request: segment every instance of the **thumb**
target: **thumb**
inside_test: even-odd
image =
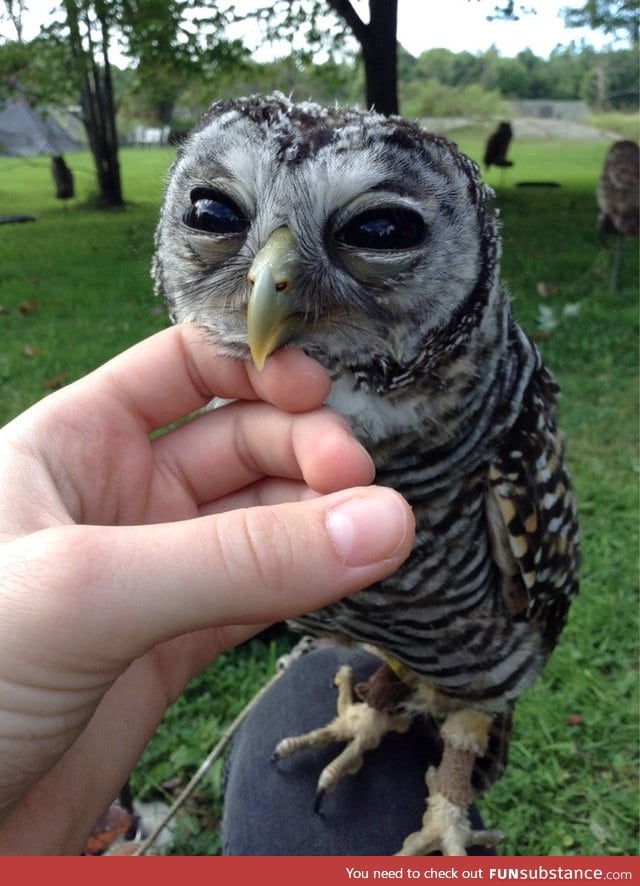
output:
[[[51,590],[38,606],[51,654],[57,647],[85,662],[93,660],[98,668],[129,662],[159,643],[192,631],[217,626],[268,623],[304,614],[379,581],[395,570],[410,554],[414,532],[413,514],[405,500],[390,488],[368,487],[347,490],[307,500],[238,510],[177,523],[122,527],[63,526],[40,533],[54,536],[57,560],[64,575],[50,569],[49,574],[57,575],[64,593]]]

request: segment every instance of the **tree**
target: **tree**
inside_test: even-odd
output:
[[[120,206],[124,203],[121,182],[118,154],[118,143],[111,66],[108,53],[112,20],[107,3],[99,0],[92,3],[85,0],[63,0],[70,53],[78,80],[82,115],[95,165],[100,201],[106,206]]]
[[[369,0],[369,21],[366,25],[357,13],[349,0],[327,0],[328,4],[345,22],[360,45],[365,73],[366,104],[385,114],[398,114],[397,60],[397,10],[398,0]]]
[[[22,0],[4,0],[6,15],[14,24],[18,40],[5,42],[2,47],[4,75],[0,84],[0,91],[5,95],[17,94],[33,104],[80,102],[81,114],[95,163],[100,202],[109,207],[123,204],[118,160],[114,99],[108,50],[112,26],[111,7],[105,0],[63,0],[58,10],[63,19],[42,30],[37,37],[28,43],[22,40],[22,14],[26,7]]]
[[[26,10],[26,6],[24,0],[4,0],[5,13],[0,12],[0,21],[5,18],[12,22],[16,32],[18,44],[22,44],[22,29],[23,31],[22,16]]]
[[[204,70],[221,57],[229,60],[241,52],[240,44],[223,40],[220,35],[229,17],[214,0],[209,0],[209,18],[198,14],[197,23],[192,10],[204,6],[196,0],[62,0],[57,8],[58,19],[29,44],[19,41],[1,47],[3,59],[10,61],[9,74],[0,79],[0,89],[18,91],[36,101],[50,101],[55,96],[80,102],[81,114],[94,160],[100,202],[106,206],[122,206],[123,198],[119,167],[113,73],[109,55],[110,45],[116,34],[137,66],[141,82],[147,83],[160,121],[165,122],[170,118],[174,103],[186,80],[185,74]],[[8,18],[19,14],[24,4],[21,0],[3,0]],[[38,50],[43,50],[48,60],[56,60],[44,77]],[[16,30],[20,39],[19,20]]]
[[[483,85],[487,89],[496,91],[506,98],[518,98],[527,94],[530,81],[527,68],[520,59],[496,57],[489,62],[483,78]]]
[[[303,33],[311,54],[318,47],[326,47],[336,35],[324,33],[321,21],[329,11],[342,23],[342,32],[338,32],[339,38],[350,32],[359,45],[365,74],[365,103],[384,114],[398,114],[398,67],[397,20],[398,0],[368,0],[368,22],[364,21],[350,0],[274,0],[269,6],[261,6],[241,18],[254,18],[267,25],[269,36],[292,41]],[[515,18],[532,11],[530,6],[509,0],[486,7],[494,11],[487,18]]]
[[[524,94],[527,98],[536,99],[549,98],[553,93],[554,84],[551,82],[548,71],[548,65],[544,60],[537,56],[529,49],[525,49],[518,53],[515,60],[523,67],[526,72],[526,77],[527,85]]]
[[[148,0],[120,0],[119,31],[128,55],[136,62],[136,81],[135,92],[144,99],[153,112],[156,124],[171,125],[176,101],[193,77],[207,79],[215,68],[233,69],[243,62],[247,52],[240,41],[226,39],[224,32],[231,19],[231,14],[214,0]]]
[[[303,35],[307,51],[294,50],[300,55],[309,58],[320,50],[332,53],[334,49],[343,47],[346,36],[350,34],[359,45],[364,71],[366,104],[385,114],[398,113],[397,76],[397,12],[398,0],[368,0],[369,21],[365,23],[350,0],[274,0],[268,7],[259,7],[244,17],[256,19],[266,26],[268,37],[288,40],[293,44]]]
[[[614,0],[610,3],[603,0],[588,0],[579,8],[571,7],[564,10],[565,23],[569,27],[589,27],[594,30],[599,30],[618,39],[622,33],[632,46],[630,71],[621,61],[619,54],[602,53],[597,57],[595,67],[595,76],[584,81],[587,94],[593,104],[601,110],[607,107],[637,107],[637,52],[639,40],[640,8],[636,0]]]
[[[612,56],[603,53],[598,57],[595,69],[595,79],[591,81],[594,93],[592,100],[598,109],[603,110],[607,105],[624,106],[630,101],[637,106],[637,53],[639,38],[640,8],[636,0],[614,0],[610,3],[603,0],[587,0],[582,7],[564,9],[565,22],[568,27],[589,27],[617,38],[621,33],[627,37],[633,49],[633,71],[630,82],[636,84],[631,89],[612,84],[612,79],[619,80],[619,74],[612,62]]]
[[[564,10],[565,23],[569,27],[588,27],[594,30],[600,30],[609,35],[616,36],[622,33],[626,36],[633,47],[637,47],[639,40],[640,9],[637,0],[587,0],[582,7],[569,7]]]
[[[1,46],[5,73],[0,88],[4,95],[16,94],[33,104],[80,103],[82,121],[85,127],[95,166],[100,202],[106,206],[120,206],[123,202],[118,160],[113,87],[108,50],[112,32],[114,4],[101,0],[63,0],[57,10],[61,18],[42,30],[35,39],[27,43],[22,39],[21,14],[26,4],[13,0],[5,0],[6,15],[14,22],[18,39],[14,42],[8,41]]]

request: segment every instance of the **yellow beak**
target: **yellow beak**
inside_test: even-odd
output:
[[[274,231],[256,256],[248,274],[248,279],[251,290],[248,307],[247,324],[248,338],[251,355],[256,368],[261,372],[268,356],[280,346],[291,340],[303,330],[304,324],[302,316],[294,314],[293,300],[299,267],[298,251],[291,231],[286,227],[280,227]]]

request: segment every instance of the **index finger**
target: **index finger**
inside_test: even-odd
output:
[[[301,412],[313,409],[322,404],[328,393],[330,384],[326,371],[314,360],[295,349],[287,349],[274,354],[268,361],[263,372],[259,373],[247,362],[221,355],[209,339],[204,328],[193,325],[178,325],[157,333],[114,358],[83,381],[94,389],[87,392],[95,402],[102,395],[108,394],[125,404],[148,432],[161,428],[204,406],[215,397],[226,399],[262,399],[288,412]]]

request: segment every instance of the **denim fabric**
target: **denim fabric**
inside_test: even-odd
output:
[[[379,659],[363,651],[331,646],[314,650],[294,661],[249,714],[236,735],[225,765],[226,786],[222,828],[223,854],[244,856],[391,855],[400,849],[405,836],[420,827],[425,807],[426,788],[424,778],[427,767],[438,761],[439,753],[435,729],[429,721],[415,721],[407,734],[388,733],[377,749],[366,753],[364,764],[358,774],[343,777],[332,794],[325,794],[319,814],[313,811],[317,779],[323,767],[340,752],[342,744],[319,750],[306,750],[273,764],[270,759],[276,744],[285,736],[303,733],[327,723],[335,716],[336,692],[332,678],[341,664],[352,665],[356,680],[366,679],[380,664]],[[474,827],[483,827],[474,808],[470,809]],[[495,854],[490,850],[479,849],[469,854]]]

